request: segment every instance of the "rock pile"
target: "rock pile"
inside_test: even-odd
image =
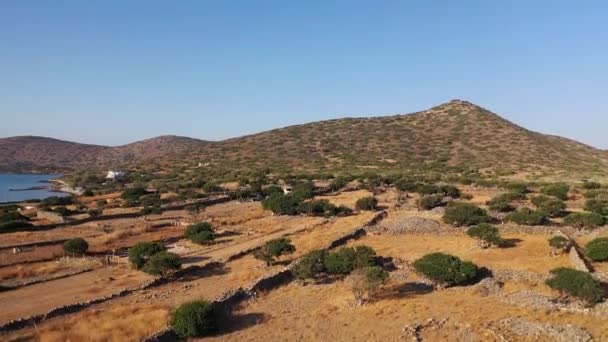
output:
[[[500,321],[499,324],[516,335],[536,339],[543,337],[549,337],[551,340],[561,342],[587,342],[593,340],[592,336],[584,329],[570,325],[554,325],[535,321],[531,321],[520,318],[507,318]]]

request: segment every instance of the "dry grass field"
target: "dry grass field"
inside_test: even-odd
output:
[[[592,335],[596,340],[608,339],[608,327],[603,323],[608,316],[598,309],[587,313],[533,306],[519,298],[528,296],[556,299],[559,295],[543,283],[552,268],[573,266],[568,255],[552,256],[547,240],[553,233],[549,230],[501,234],[508,244],[502,248],[483,248],[461,228],[456,228],[442,222],[442,210],[420,211],[415,203],[419,196],[411,193],[405,204],[396,205],[401,196],[394,188],[377,195],[381,207],[387,210],[388,216],[359,239],[348,241],[348,246],[370,245],[381,257],[391,258],[396,268],[391,270],[389,280],[374,299],[357,306],[349,281],[340,277],[330,277],[318,282],[294,281],[270,291],[261,293],[240,305],[229,320],[220,322],[220,333],[200,340],[225,341],[409,341],[416,336],[427,341],[559,341],[553,330],[568,337],[575,333]],[[227,292],[247,287],[261,277],[283,269],[287,265],[308,252],[325,247],[329,242],[352,232],[376,215],[375,211],[355,211],[353,215],[341,217],[280,216],[263,209],[261,203],[232,201],[208,207],[195,217],[182,210],[153,215],[146,220],[139,218],[108,221],[112,229],[94,224],[36,232],[6,234],[15,242],[19,236],[38,241],[50,240],[70,234],[86,237],[93,252],[103,255],[113,250],[127,248],[140,241],[165,241],[169,248],[179,254],[184,267],[204,266],[212,262],[223,262],[220,266],[208,267],[162,284],[103,302],[74,313],[47,319],[35,325],[0,335],[0,341],[137,341],[165,328],[171,311],[184,302],[200,299],[215,300]],[[123,257],[122,263],[111,267],[66,261],[45,261],[0,268],[0,282],[21,282],[33,279],[56,276],[85,266],[94,268],[90,272],[0,292],[0,305],[16,308],[0,312],[0,322],[45,312],[54,307],[83,301],[141,285],[154,277],[128,268]],[[481,284],[443,289],[433,287],[410,266],[415,260],[431,252],[449,253],[488,269],[499,283],[497,291],[491,293]],[[267,241],[286,236],[296,248],[295,253],[280,258],[270,267],[250,253],[233,260],[227,260],[245,250],[249,251]],[[198,245],[182,238],[187,225],[168,224],[178,222],[211,221],[218,236],[214,244]],[[429,231],[407,231],[397,234],[386,230],[412,217],[436,221],[436,227]],[[316,197],[355,209],[355,201],[372,194],[367,189]],[[470,202],[486,207],[486,202],[500,192],[497,188],[462,187],[462,192],[471,196]],[[583,246],[594,237],[608,236],[605,227],[592,232],[578,235],[575,240]],[[577,209],[581,199],[573,195],[568,202],[568,209]],[[608,266],[602,263],[593,263],[597,272],[608,272]],[[51,255],[60,244],[37,249]],[[13,256],[27,262],[31,257],[24,252]],[[536,334],[521,334],[532,329]]]

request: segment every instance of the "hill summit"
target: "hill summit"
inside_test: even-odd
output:
[[[537,133],[521,127],[484,108],[463,100],[454,100],[423,111],[410,114],[374,117],[336,119],[286,127],[217,142],[212,142],[176,136],[165,136],[116,147],[86,145],[38,137],[17,137],[0,139],[0,164],[3,172],[27,169],[51,169],[106,168],[113,165],[129,166],[153,161],[157,163],[203,163],[211,166],[234,169],[247,169],[260,167],[287,170],[409,169],[418,167],[491,169],[502,173],[555,174],[566,176],[575,174],[579,176],[604,175],[608,169],[608,153],[569,139]]]

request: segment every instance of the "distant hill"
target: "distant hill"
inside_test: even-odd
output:
[[[209,142],[185,137],[173,136],[163,136],[116,147],[83,144],[59,140],[51,138],[32,136],[20,136],[0,139],[0,172],[44,172],[69,171],[83,169],[100,169],[125,167],[146,162],[157,159],[163,160],[183,157],[187,153],[199,150]]]
[[[564,177],[608,174],[608,152],[565,138],[537,133],[518,126],[483,108],[465,101],[455,100],[427,110],[411,114],[366,118],[348,118],[297,125],[217,142],[210,142],[174,136],[156,138],[118,147],[84,145],[37,137],[20,137],[0,139],[0,166],[5,170],[56,167],[76,168],[87,167],[105,167],[112,164],[136,164],[152,160],[156,163],[185,162],[191,165],[200,162],[219,167],[235,169],[258,167],[307,170],[337,170],[398,168],[459,166],[500,171],[504,173],[513,172],[543,175],[552,174]]]

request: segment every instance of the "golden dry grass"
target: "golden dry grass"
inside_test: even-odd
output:
[[[141,305],[119,306],[112,307],[105,310],[88,310],[80,316],[69,319],[53,324],[41,326],[36,339],[41,342],[86,341],[135,341],[141,336],[145,336],[153,333],[157,327],[162,325],[167,321],[169,314],[168,308],[159,305],[149,304],[141,304]]]

